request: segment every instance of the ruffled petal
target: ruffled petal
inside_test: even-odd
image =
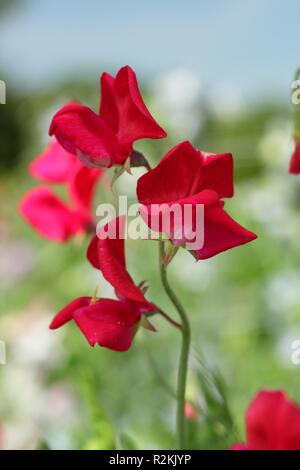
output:
[[[233,161],[232,154],[228,153],[224,154],[206,154],[202,153],[204,165],[203,166],[203,175],[201,183],[201,186],[206,189],[210,189],[217,192],[221,198],[231,198],[234,193],[233,168]]]
[[[29,166],[29,173],[36,178],[52,183],[63,183],[68,181],[68,177],[72,172],[77,161],[76,157],[64,149],[54,138],[50,143],[45,151],[40,154]]]
[[[156,139],[166,137],[166,133],[157,123],[149,112],[144,103],[139,90],[135,72],[128,66],[121,68],[116,77],[114,85],[115,99],[119,113],[119,126],[117,135],[123,152],[127,153],[132,150],[132,143],[137,140],[144,138],[151,138]]]
[[[100,113],[100,117],[105,121],[115,134],[118,132],[119,124],[119,114],[117,106],[115,99],[114,84],[115,86],[115,78],[110,75],[104,72],[101,77],[101,92]]]
[[[76,310],[89,305],[91,301],[91,297],[81,297],[74,300],[70,303],[57,314],[54,318],[50,325],[50,329],[56,329],[62,326],[73,319],[73,315]]]
[[[221,197],[233,197],[233,160],[231,154],[216,154],[208,155],[197,150],[187,141],[173,147],[155,168],[144,175],[138,181],[137,192],[139,201],[144,204],[167,202],[182,199],[207,189],[215,191]]]
[[[258,236],[243,227],[236,222],[220,207],[215,207],[213,208],[208,208],[204,213],[204,243],[202,248],[194,251],[197,259],[207,259],[229,249],[249,242],[256,239]]]
[[[65,203],[56,196],[52,189],[45,186],[39,186],[28,192],[22,199],[19,205],[19,209],[21,214],[33,227],[37,232],[53,241],[61,242],[65,242],[70,236],[75,234],[84,228],[85,219],[75,211],[70,209]]]
[[[127,304],[116,300],[106,299],[101,299],[93,305],[76,310],[73,317],[76,323],[86,337],[90,345],[93,346],[97,343],[101,346],[117,351],[125,351],[130,348],[135,332],[135,327],[140,318],[139,314]]]
[[[160,163],[153,169],[138,179],[137,190],[138,199],[140,203],[144,204],[163,203],[183,199],[199,192],[203,189],[201,184],[203,177],[203,159],[200,153],[188,142],[183,142],[172,149]]]
[[[91,168],[99,169],[112,166],[112,165],[121,161],[125,161],[126,157],[120,155],[118,143],[115,135],[105,121],[91,110],[86,107],[78,105],[63,107],[53,118],[49,132],[51,135],[55,135],[60,144],[69,152],[79,157],[83,164]]]
[[[206,259],[229,249],[249,242],[257,238],[257,236],[240,225],[236,222],[220,207],[212,207],[205,209],[204,218],[204,243],[202,248],[198,250],[195,250],[195,254],[198,260],[201,259]]]

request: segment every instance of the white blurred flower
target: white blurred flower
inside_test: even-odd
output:
[[[200,263],[198,263],[193,259],[191,255],[184,250],[179,250],[172,262],[172,271],[177,278],[180,283],[186,284],[188,281],[189,288],[194,290],[198,292],[201,291],[205,291],[207,287],[210,283],[215,273],[214,264],[208,261],[204,260]],[[187,257],[190,257],[189,262],[187,262]]]
[[[71,448],[70,440],[66,441],[66,436],[70,435],[70,431],[77,417],[74,396],[64,384],[51,387],[44,382],[43,374],[39,373],[37,369],[31,366],[23,367],[14,364],[4,367],[2,375],[1,402],[0,406],[1,416],[7,417],[3,422],[3,448],[10,450],[29,449],[35,449],[40,442],[47,440],[55,448]]]
[[[75,398],[73,393],[67,385],[63,383],[59,383],[44,389],[37,399],[35,410],[35,419],[38,424],[40,432],[40,437],[47,441],[51,448],[59,450],[69,449],[72,448],[71,429],[80,425]]]
[[[4,438],[3,448],[8,449],[34,449],[43,440],[50,442],[55,428],[61,429],[61,440],[60,444],[58,435],[56,440],[57,448],[70,447],[65,441],[76,416],[76,406],[74,406],[74,396],[65,384],[57,384],[52,386],[47,383],[47,374],[56,362],[60,364],[67,358],[63,350],[58,335],[49,330],[49,324],[53,316],[45,305],[40,302],[36,302],[30,305],[28,309],[20,314],[13,314],[2,315],[0,319],[0,328],[7,345],[7,364],[1,367],[0,412],[2,419]]]
[[[57,427],[57,422],[62,421],[69,421],[72,417],[75,404],[74,401],[74,397],[69,388],[63,383],[59,384],[56,384],[47,388],[41,396],[37,404],[35,411],[36,418],[41,421],[44,425],[49,426],[49,425]]]
[[[200,89],[201,89],[198,78],[194,74],[188,70],[183,68],[178,68],[163,76],[159,76],[155,82],[153,88],[155,106],[160,106],[168,118],[168,125],[174,128],[179,135],[186,138],[193,138],[201,126],[202,116],[199,107]]]
[[[265,293],[267,303],[269,307],[272,311],[282,315],[287,315],[291,310],[295,306],[300,302],[300,273],[296,270],[290,269],[281,272],[277,274],[269,280],[266,286]]]
[[[259,143],[259,152],[264,161],[273,169],[279,166],[287,170],[289,162],[289,160],[293,150],[292,129],[291,122],[286,120],[278,119],[270,121],[264,134]]]
[[[37,425],[33,418],[34,408],[37,399],[42,392],[39,375],[36,370],[28,367],[26,368],[13,364],[8,364],[1,369],[1,388],[0,413],[3,418],[4,436],[4,448],[10,450],[35,448],[39,437]]]
[[[243,102],[241,93],[235,85],[235,87],[229,84],[223,83],[221,81],[216,85],[215,85],[211,92],[210,98],[209,100],[210,108],[215,114],[215,115],[221,119],[235,118],[240,115],[243,110]]]
[[[59,337],[49,330],[49,326],[54,315],[49,313],[36,312],[31,315],[26,315],[25,319],[16,318],[19,320],[19,324],[15,331],[16,333],[15,337],[11,339],[10,355],[12,360],[17,362],[18,364],[31,365],[36,364],[40,365],[45,364],[49,365],[59,359],[62,360],[65,358]]]
[[[159,97],[162,104],[168,107],[181,110],[192,107],[199,98],[200,90],[200,85],[196,76],[188,70],[181,68],[177,68],[162,77],[160,77],[156,80],[154,90],[157,97]]]
[[[290,194],[293,189],[291,186],[286,184],[286,180],[279,175],[272,175],[262,180],[259,186],[250,185],[245,185],[240,193],[245,193],[245,197],[241,196],[240,200],[244,210],[250,217],[264,225],[264,228],[268,234],[277,238],[282,239],[293,238],[299,229],[300,218],[296,217],[291,207],[290,200]]]

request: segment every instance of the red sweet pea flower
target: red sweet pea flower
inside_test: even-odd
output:
[[[90,345],[93,346],[97,343],[101,346],[117,351],[125,351],[129,349],[141,318],[141,314],[138,309],[134,308],[130,302],[107,299],[94,300],[90,297],[83,297],[75,300],[68,305],[55,317],[50,326],[52,330],[60,327],[73,319],[87,339]]]
[[[300,450],[300,407],[290,401],[283,391],[269,391],[263,390],[258,393],[248,409],[246,417],[247,444],[236,444],[230,449],[235,450]]]
[[[34,176],[49,182],[64,182],[69,196],[70,202],[67,204],[55,194],[51,187],[45,186],[39,186],[29,191],[22,199],[19,206],[20,213],[33,227],[36,231],[47,238],[57,242],[66,242],[71,236],[81,232],[89,232],[94,225],[94,221],[91,212],[92,199],[98,179],[100,178],[102,172],[89,169],[82,165],[75,156],[67,152],[54,140],[46,150],[30,165],[29,170]]]
[[[91,168],[103,168],[115,165],[123,165],[133,150],[133,143],[137,140],[144,138],[164,138],[166,134],[149,113],[143,101],[139,91],[135,73],[130,67],[126,66],[120,69],[115,78],[105,72],[101,78],[101,100],[100,111],[98,115],[90,109],[80,105],[70,105],[63,108],[54,116],[49,131],[50,135],[55,135],[60,144],[69,152],[78,156],[85,165]]]
[[[300,174],[300,138],[295,138],[295,149],[293,154],[291,158],[290,166],[289,171],[292,174]]]
[[[101,346],[118,351],[128,351],[140,323],[146,328],[153,330],[152,324],[142,315],[157,310],[157,307],[146,300],[141,290],[135,284],[126,270],[124,248],[125,217],[123,216],[108,223],[104,228],[105,232],[115,233],[116,239],[107,239],[100,240],[95,234],[88,248],[87,257],[93,266],[101,270],[104,276],[114,287],[119,300],[105,299],[93,299],[89,297],[85,297],[74,300],[55,317],[50,327],[56,329],[73,319],[86,337],[92,347],[97,343]]]
[[[196,232],[196,211],[201,203],[204,207],[204,242],[202,248],[194,249],[195,259],[205,259],[236,246],[241,245],[255,239],[256,235],[244,228],[232,219],[223,209],[224,203],[221,198],[231,198],[233,194],[233,163],[231,154],[221,154],[213,155],[203,153],[193,148],[189,142],[183,142],[172,149],[153,170],[144,175],[138,180],[137,191],[139,202],[143,204],[140,214],[151,229],[155,231],[162,231],[162,216],[165,211],[177,205],[182,208],[188,205],[192,208],[190,220],[181,215],[171,218],[170,229],[168,235],[173,241],[175,246],[182,245],[193,240],[189,235]],[[177,234],[182,233],[182,238]]]

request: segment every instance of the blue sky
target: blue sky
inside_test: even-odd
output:
[[[280,96],[288,93],[293,73],[300,64],[299,31],[300,0],[215,0],[210,2],[198,0],[183,1],[171,0],[152,1],[122,0],[107,1],[97,0],[76,1],[72,0],[24,0],[24,6],[11,10],[0,22],[0,40],[1,46],[0,59],[1,67],[10,73],[16,83],[22,83],[25,87],[46,86],[52,80],[68,74],[98,76],[105,68],[113,71],[128,63],[141,75],[146,77],[178,67],[185,67],[199,76],[199,81],[206,86],[212,87],[220,81],[238,87],[245,98],[254,92],[276,91]]]

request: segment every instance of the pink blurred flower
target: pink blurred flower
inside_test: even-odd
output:
[[[55,139],[54,139],[45,151],[30,164],[29,169],[31,174],[38,178],[50,183],[64,183],[70,200],[67,202],[58,197],[50,186],[39,186],[34,188],[25,194],[19,205],[20,214],[25,218],[38,233],[45,237],[57,242],[66,242],[71,236],[81,232],[90,232],[94,226],[94,219],[91,213],[92,200],[97,183],[102,174],[100,170],[94,170],[86,168],[75,156],[65,151]]]

